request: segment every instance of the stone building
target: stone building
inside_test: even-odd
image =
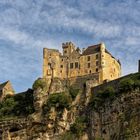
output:
[[[6,82],[5,82],[1,84],[0,85],[0,101],[2,101],[2,99],[8,95],[14,95],[14,93],[15,93],[11,83],[12,82],[8,81]]]
[[[82,50],[82,51],[71,42],[67,42],[62,44],[63,53],[61,54],[58,50],[45,48],[43,50],[43,78],[45,78],[49,79],[53,77],[57,77],[62,79],[71,81],[71,84],[78,82],[83,82],[84,80],[95,79],[98,83],[99,84],[103,83],[104,81],[108,81],[116,79],[121,76],[121,65],[119,61],[114,57],[112,55],[106,48],[104,43],[102,43],[95,45],[90,46],[85,49]]]

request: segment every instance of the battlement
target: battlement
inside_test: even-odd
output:
[[[65,42],[67,43],[62,43],[62,48],[67,48],[69,46],[75,48],[75,45],[71,42]]]

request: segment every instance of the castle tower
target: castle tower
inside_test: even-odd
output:
[[[75,49],[75,45],[71,42],[67,42],[62,44],[63,52],[63,56],[65,56],[69,57],[71,54]]]
[[[60,69],[59,71],[60,67],[60,55],[59,51],[54,49],[50,49],[44,48],[43,51],[43,78],[49,78],[49,79],[53,77],[57,77],[61,76],[59,75],[60,73],[59,74]]]

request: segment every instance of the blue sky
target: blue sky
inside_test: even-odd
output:
[[[56,48],[61,50],[61,45],[63,42],[70,41],[74,42],[77,46],[81,48],[86,47],[89,45],[96,44],[101,42],[105,42],[107,49],[117,58],[121,60],[122,66],[122,74],[125,75],[137,71],[137,62],[140,57],[140,0],[73,0],[67,1],[69,0],[0,0],[0,65],[1,63],[0,72],[0,82],[5,82],[3,81],[9,80],[12,82],[13,86],[17,92],[25,91],[32,86],[33,81],[42,75],[42,51],[43,47]]]

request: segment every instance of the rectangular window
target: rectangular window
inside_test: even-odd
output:
[[[99,57],[97,53],[96,55],[96,59],[100,58]]]
[[[67,50],[65,50],[64,53],[67,53]]]
[[[87,59],[87,61],[90,61],[90,56],[88,56]]]
[[[70,69],[74,68],[73,67],[73,63],[70,63]]]
[[[90,63],[88,63],[88,68],[90,68]]]
[[[60,65],[60,68],[63,68],[63,65]]]
[[[100,65],[99,64],[99,61],[96,61],[96,66]]]
[[[75,62],[75,68],[78,68],[78,62]]]
[[[96,72],[98,72],[98,68],[96,68]]]

